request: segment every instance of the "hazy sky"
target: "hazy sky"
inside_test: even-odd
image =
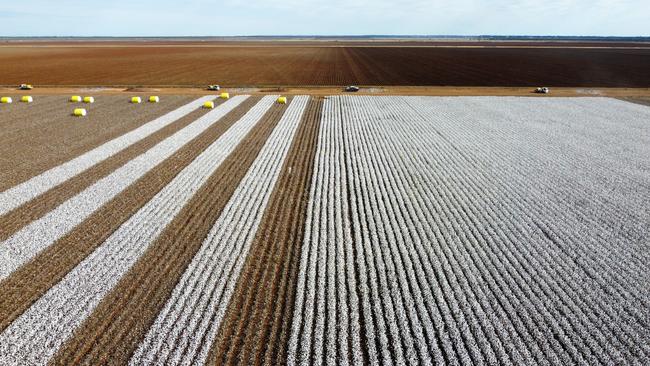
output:
[[[650,35],[650,0],[388,0],[332,0],[326,1],[304,0],[188,0],[108,0],[104,1],[88,0],[34,0],[12,1],[0,0],[0,36],[128,36],[277,35],[365,35],[369,34],[476,35],[482,34],[501,35]]]

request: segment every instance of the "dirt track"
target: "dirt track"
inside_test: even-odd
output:
[[[270,46],[238,45],[207,47],[188,44],[164,45],[149,44],[143,45],[60,45],[49,47],[0,46],[0,59],[4,72],[0,84],[11,85],[28,81],[35,84],[64,86],[89,85],[198,86],[217,82],[229,86],[289,85],[296,86],[359,84],[363,85],[440,86],[527,86],[540,85],[576,87],[650,87],[650,49],[578,48],[522,48],[511,44],[509,48],[401,47],[395,46],[348,46],[326,47],[310,45],[298,46],[274,45]]]

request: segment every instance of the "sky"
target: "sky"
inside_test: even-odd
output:
[[[42,0],[2,1],[0,3],[0,36],[211,36],[264,35],[567,35],[590,36],[650,36],[650,0],[392,0],[332,0],[326,1],[304,0],[189,0],[185,1],[159,0],[62,0],[56,1]]]

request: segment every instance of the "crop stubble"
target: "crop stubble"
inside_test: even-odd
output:
[[[188,125],[205,113],[205,110],[199,109],[133,145],[76,176],[55,187],[43,194],[0,217],[0,241],[6,240],[10,236],[32,221],[42,216],[65,201],[112,172],[129,161],[145,152],[155,145]]]
[[[72,231],[47,248],[0,283],[0,290],[4,295],[0,300],[0,330],[4,330],[7,326],[36,300],[99,245],[109,237],[111,233],[146,203],[188,164],[242,116],[259,98],[251,97],[228,114],[218,123],[211,127],[153,170],[148,173],[100,209],[94,213]]]
[[[285,108],[277,103],[272,108],[221,165],[210,179],[184,208],[123,279],[101,303],[67,343],[61,349],[51,363],[56,364],[67,364],[71,362],[81,362],[89,364],[126,364],[134,351],[164,305],[185,269],[196,253],[214,222],[221,212],[284,112]]]
[[[205,96],[186,104],[140,126],[116,138],[110,140],[62,164],[51,168],[7,190],[0,193],[0,214],[3,215],[79,174],[106,159],[114,155],[197,109],[205,101],[214,98],[210,96]],[[145,153],[151,157],[163,152],[164,148],[154,149],[152,153]],[[178,134],[174,134],[174,138],[165,139],[164,141],[177,140]],[[161,142],[162,146],[168,147],[169,143]],[[195,129],[188,126],[188,130]],[[135,161],[139,161],[136,157]]]
[[[165,98],[163,103],[140,105],[131,105],[125,97],[103,96],[93,104],[83,106],[90,111],[88,117],[80,118],[71,116],[72,110],[76,105],[67,101],[66,97],[52,96],[42,96],[35,99],[34,103],[12,106],[0,114],[0,134],[3,142],[0,146],[0,191],[3,191],[36,175],[82,154],[149,121],[190,101],[193,97],[170,96]]]
[[[300,249],[302,244],[307,203],[323,100],[312,99],[308,106],[285,163],[250,251],[225,317],[208,359],[208,364],[281,364],[285,358],[290,325]]]

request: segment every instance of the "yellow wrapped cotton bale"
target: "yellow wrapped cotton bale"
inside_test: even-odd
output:
[[[131,103],[136,104],[138,104],[142,102],[142,101],[141,97],[132,97],[131,99]]]
[[[87,115],[87,113],[86,109],[82,108],[81,108],[74,109],[73,114],[73,115],[78,117],[82,117]]]
[[[81,102],[83,100],[81,96],[71,96],[70,101],[71,102]]]
[[[26,103],[32,103],[33,101],[33,97],[31,96],[22,96],[21,98],[21,102]]]
[[[229,93],[224,93],[226,92],[222,93],[221,92],[220,97],[222,99],[229,99],[230,97]]]
[[[88,97],[84,97],[83,100],[84,103],[94,103],[95,100],[94,97],[90,96],[86,96]]]
[[[206,101],[203,105],[204,108],[209,109],[213,109],[214,107],[214,102],[212,101]]]
[[[10,97],[4,97],[0,98],[0,103],[5,104],[9,104],[13,102],[12,98]]]
[[[286,104],[287,102],[287,98],[285,97],[279,97],[278,99],[278,103],[281,104]]]
[[[149,98],[149,102],[152,103],[158,103],[160,100],[161,99],[157,96],[150,96]]]

